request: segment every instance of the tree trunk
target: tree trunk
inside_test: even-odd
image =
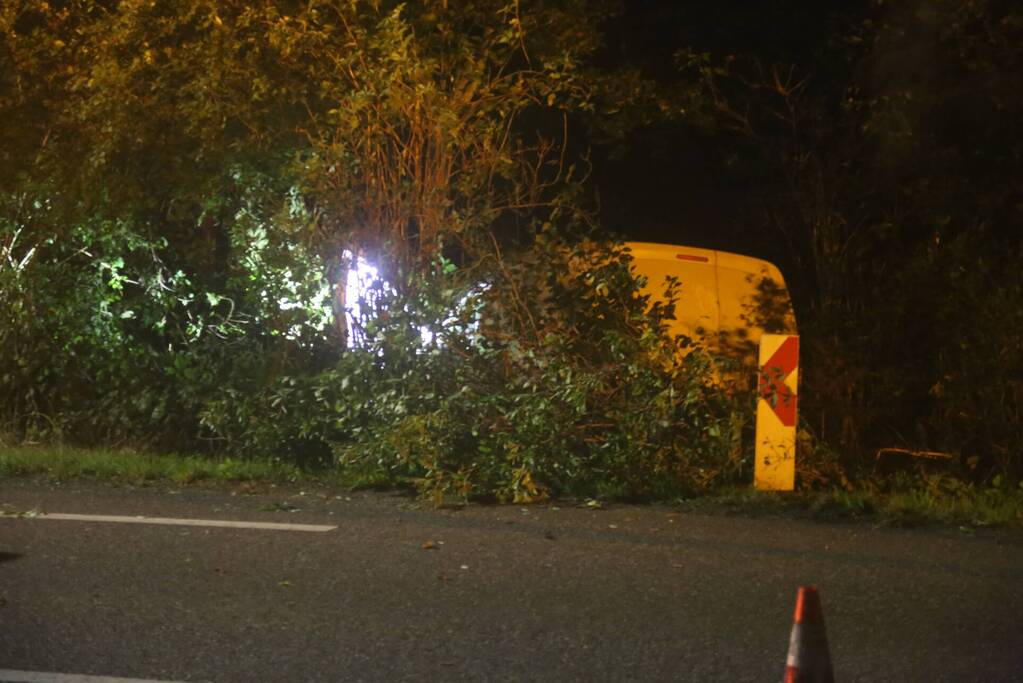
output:
[[[333,318],[333,323],[331,327],[334,336],[336,336],[338,348],[342,350],[348,349],[349,339],[349,332],[346,313],[346,288],[348,273],[351,267],[351,260],[342,253],[341,254],[327,259],[326,271],[325,275],[331,292],[331,306]]]

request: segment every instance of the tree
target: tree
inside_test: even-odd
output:
[[[18,259],[34,252],[33,268],[18,275],[17,296],[36,302],[13,319],[43,323],[32,335],[49,338],[58,357],[74,353],[97,358],[97,371],[82,369],[83,404],[103,385],[105,348],[135,351],[109,354],[148,366],[148,371],[183,374],[173,357],[193,358],[204,341],[225,334],[277,356],[294,326],[278,305],[283,293],[308,290],[317,283],[298,282],[317,259],[337,294],[341,272],[336,263],[343,250],[374,253],[392,273],[430,267],[443,249],[456,249],[467,263],[479,263],[492,250],[528,233],[532,226],[578,216],[577,172],[565,144],[568,116],[591,109],[594,81],[580,61],[597,46],[604,5],[574,0],[500,1],[466,4],[373,2],[176,2],[81,0],[63,4],[24,0],[0,9],[0,110],[6,164],[0,175],[2,248]],[[93,315],[103,318],[85,343],[75,330]],[[7,359],[15,365],[27,347],[12,342]],[[47,297],[32,295],[35,284],[45,282]],[[42,306],[68,315],[41,316]],[[46,412],[61,412],[56,398]],[[50,276],[59,266],[61,286]]]
[[[1020,311],[1010,303],[1023,287],[1016,262],[1021,254],[1019,189],[1022,142],[1016,121],[1023,109],[1019,80],[1023,15],[1006,4],[981,2],[870,3],[834,16],[829,39],[801,61],[755,51],[721,55],[682,51],[682,62],[705,86],[721,131],[729,130],[726,173],[749,183],[740,225],[763,227],[764,241],[786,246],[773,252],[786,263],[807,352],[804,403],[817,433],[861,465],[879,446],[898,445],[960,453],[963,466],[979,475],[1019,472],[1020,405],[1019,360]]]
[[[582,175],[566,152],[569,113],[592,110],[596,82],[582,62],[599,44],[599,27],[610,11],[605,2],[492,0],[480,3],[313,2],[308,4],[187,1],[178,3],[78,1],[63,9],[30,0],[8,7],[0,17],[0,35],[11,67],[0,109],[19,125],[7,129],[15,139],[40,142],[15,152],[23,170],[7,186],[46,181],[45,198],[81,215],[103,214],[131,220],[167,240],[175,262],[203,271],[220,283],[228,269],[232,223],[255,177],[269,180],[262,213],[276,216],[275,229],[287,240],[304,242],[324,259],[328,278],[340,295],[343,251],[372,253],[386,267],[400,270],[431,263],[445,246],[478,256],[491,245],[491,230],[558,218],[580,209],[567,193]]]

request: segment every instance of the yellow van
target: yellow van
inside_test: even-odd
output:
[[[796,334],[796,323],[788,291],[779,269],[768,261],[727,252],[674,245],[627,241],[626,246],[633,256],[633,272],[646,278],[645,292],[654,300],[664,300],[665,277],[674,276],[680,282],[681,288],[675,311],[676,319],[670,329],[671,333],[689,336],[713,353],[721,355],[752,367],[756,367],[758,347],[762,334]]]

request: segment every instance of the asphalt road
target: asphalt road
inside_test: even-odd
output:
[[[595,510],[563,506],[499,507],[435,510],[407,498],[381,493],[342,494],[275,490],[256,494],[203,490],[134,489],[10,480],[0,486],[0,609],[0,668],[179,681],[604,681],[779,681],[784,668],[796,587],[809,582],[819,586],[838,681],[1023,681],[1023,534],[1011,532],[879,528],[784,518],[749,518],[681,513],[665,507],[619,506]],[[25,511],[263,521],[338,525],[327,533],[87,522],[11,516]]]

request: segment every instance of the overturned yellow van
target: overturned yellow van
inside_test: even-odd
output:
[[[752,380],[757,390],[756,426],[754,464],[754,485],[759,490],[792,491],[795,483],[798,376],[798,337],[790,297],[783,278],[777,267],[764,260],[726,252],[672,245],[626,242],[633,256],[633,272],[646,278],[645,291],[654,300],[663,301],[666,277],[676,277],[681,287],[676,304],[676,319],[670,327],[671,333],[689,336],[712,353],[729,359],[734,365],[717,374],[718,381],[738,387]]]
[[[681,287],[675,310],[676,319],[670,327],[670,332],[691,337],[711,352],[735,360],[745,366],[756,367],[759,341],[764,334],[797,334],[796,322],[787,288],[779,269],[768,261],[728,252],[683,246],[640,242],[626,242],[633,259],[633,271],[646,279],[645,292],[655,301],[664,299],[665,281],[667,277],[676,277]]]

